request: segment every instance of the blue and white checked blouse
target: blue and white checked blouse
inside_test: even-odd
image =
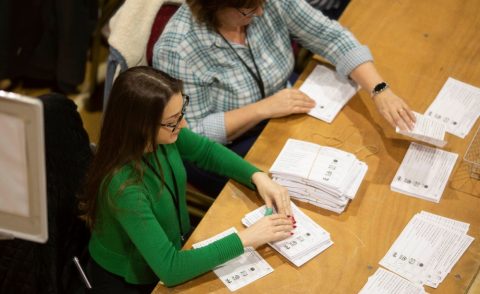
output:
[[[225,112],[256,102],[262,98],[256,82],[238,58],[216,32],[194,21],[188,6],[184,3],[171,19],[154,47],[153,66],[184,82],[184,93],[190,96],[190,104],[186,114],[186,118],[192,130],[221,143],[227,143],[224,119]],[[330,20],[303,0],[267,0],[261,17],[254,17],[247,29],[247,38],[264,83],[266,96],[269,96],[286,87],[287,81],[293,70],[294,60],[290,38],[294,38],[309,50],[324,57],[336,66],[338,72],[346,76],[359,65],[373,59],[368,48],[360,44],[351,33],[342,27],[338,22]],[[247,46],[234,44],[235,50],[250,67],[255,69]]]

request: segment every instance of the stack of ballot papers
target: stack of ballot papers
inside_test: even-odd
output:
[[[413,138],[417,140],[432,144],[438,147],[444,147],[447,143],[444,139],[445,134],[446,130],[446,125],[433,118],[414,112],[416,119],[415,125],[412,131],[402,131],[397,126],[396,132]]]
[[[391,190],[411,196],[438,203],[440,200],[452,170],[458,157],[458,154],[449,152],[436,148],[426,146],[412,142],[391,184]]]
[[[231,291],[235,291],[251,283],[272,272],[273,272],[273,268],[252,248],[245,248],[244,253],[240,256],[216,267],[213,271],[228,288]],[[203,247],[224,237],[237,232],[237,230],[233,227],[215,236],[203,241],[197,243],[193,245],[195,249]]]
[[[318,64],[299,89],[315,101],[316,105],[308,114],[329,123],[332,122],[339,112],[358,90],[357,84],[341,76],[334,71]]]
[[[447,132],[457,136],[463,138],[468,134],[480,115],[480,88],[471,85],[449,77],[448,79],[435,99],[428,109],[426,110],[425,115],[445,124]]]
[[[469,228],[469,224],[423,211],[414,216],[394,243],[380,263],[385,268],[419,285],[425,285],[436,288],[444,279],[472,242],[474,238],[466,234]]]
[[[368,167],[365,163],[360,161],[352,154],[335,148],[322,146],[312,143],[293,139],[289,139],[283,148],[275,161],[269,171],[272,175],[274,181],[287,188],[291,197],[337,213],[340,213],[344,211],[349,201],[354,198],[367,171]]]
[[[374,275],[368,278],[366,285],[362,288],[359,294],[422,294],[427,293],[422,287],[411,282],[401,277],[382,268],[378,268]]]
[[[268,244],[295,265],[299,267],[311,259],[325,250],[333,244],[332,240],[330,238],[330,234],[305,214],[293,203],[291,203],[292,213],[295,217],[297,227],[294,230],[292,236],[284,240]],[[242,219],[242,223],[247,227],[251,226],[265,216],[266,206],[263,206],[249,213]]]

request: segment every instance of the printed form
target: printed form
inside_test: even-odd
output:
[[[345,105],[355,94],[359,90],[355,83],[342,77],[334,71],[322,65],[317,65],[310,75],[307,78],[299,89],[306,94],[316,102],[316,105],[308,114],[326,122],[331,123],[340,111]]]
[[[368,278],[366,285],[362,288],[359,294],[421,294],[427,293],[422,287],[411,282],[401,277],[382,268],[378,268],[376,272],[372,276]]]
[[[273,271],[273,268],[259,255],[257,251],[252,248],[245,248],[245,252],[240,256],[216,267],[213,271],[228,288],[232,292],[237,290],[265,276]],[[224,237],[237,232],[237,230],[233,227],[221,233],[206,240],[197,243],[192,246],[196,249],[207,245]]]
[[[292,139],[288,139],[269,171],[275,181],[288,189],[292,197],[301,201],[310,203],[317,206],[339,213],[344,211],[348,202],[354,198],[366,174],[368,167],[365,163],[358,160],[355,155],[335,148],[322,146],[313,143]]]
[[[466,235],[466,228],[468,231],[468,224],[422,211],[421,213],[415,215],[405,228],[384,257],[380,262],[381,265],[395,273],[419,285],[426,285],[435,288],[441,283],[467,249],[474,239],[473,237]]]
[[[444,147],[448,143],[444,140],[446,129],[446,125],[442,122],[428,116],[423,115],[416,112],[413,112],[416,118],[415,126],[412,131],[402,131],[397,126],[396,132],[430,144],[434,145],[438,147]]]
[[[449,77],[437,96],[425,113],[426,115],[446,124],[447,132],[462,138],[465,138],[473,126],[480,115],[480,88],[468,84]]]
[[[296,223],[297,228],[293,231],[294,235],[284,240],[268,244],[295,265],[299,267],[325,250],[333,244],[330,238],[330,234],[305,214],[292,202],[292,212],[297,222]],[[266,206],[263,206],[245,215],[241,222],[248,227],[252,225],[265,216]]]
[[[430,201],[438,203],[440,200],[448,180],[458,157],[458,154],[445,151],[413,142],[410,146],[391,184],[391,190],[400,193]]]

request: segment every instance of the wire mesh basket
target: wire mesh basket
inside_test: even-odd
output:
[[[470,177],[476,179],[476,180],[480,180],[480,128],[479,128],[476,133],[469,146],[464,156],[464,160],[469,166],[470,173]]]

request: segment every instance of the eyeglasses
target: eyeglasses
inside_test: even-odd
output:
[[[160,127],[161,126],[172,129],[172,133],[174,133],[176,129],[177,129],[183,118],[185,114],[186,108],[188,105],[190,100],[188,95],[186,95],[182,94],[183,100],[184,101],[183,104],[180,114],[176,122],[177,123],[160,123]]]
[[[244,12],[238,8],[237,7],[237,11],[245,17],[249,18],[255,16],[257,12],[257,9],[261,6],[257,7],[256,7],[252,9],[248,12]]]

